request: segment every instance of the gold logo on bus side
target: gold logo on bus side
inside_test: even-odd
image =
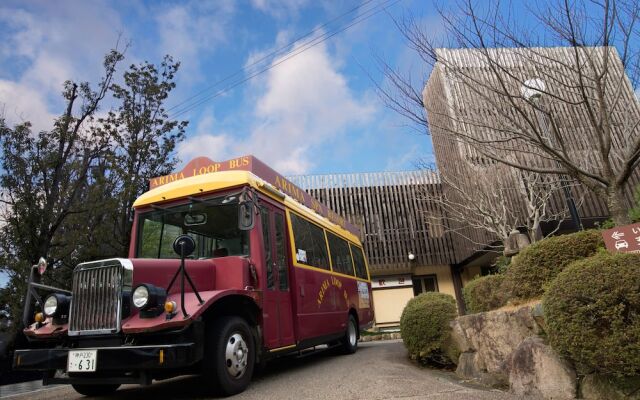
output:
[[[328,289],[332,286],[338,289],[342,289],[342,281],[335,277],[336,276],[332,276],[326,279],[321,283],[317,298],[317,303],[319,307],[325,301],[326,297],[326,293]],[[345,289],[344,292],[345,302],[347,299],[347,293]]]

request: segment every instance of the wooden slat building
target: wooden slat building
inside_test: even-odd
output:
[[[434,290],[456,296],[460,310],[464,310],[461,292],[463,285],[491,264],[497,253],[487,251],[489,245],[500,239],[480,229],[472,229],[462,223],[448,220],[441,209],[422,195],[427,191],[433,194],[451,193],[438,175],[425,171],[293,176],[288,179],[360,228],[372,275],[374,289],[373,296],[377,323],[381,326],[398,324],[401,311],[408,300],[420,292]],[[436,63],[423,93],[439,174],[461,186],[483,183],[489,185],[497,179],[510,180],[517,186],[518,175],[488,157],[469,143],[493,139],[513,130],[519,121],[507,104],[492,96],[487,88],[501,84],[475,50],[439,49]],[[550,105],[559,134],[566,142],[572,156],[584,158],[584,169],[598,168],[597,154],[593,147],[597,140],[589,130],[584,108],[567,105],[576,102],[577,93],[570,92],[576,83],[571,80],[572,50],[567,48],[535,48],[531,49],[488,49],[488,53],[504,72],[507,89],[515,97],[520,97],[521,83],[532,77],[542,77],[550,83],[548,92],[559,98],[564,96],[567,102]],[[611,63],[611,78],[618,82],[615,98],[608,94],[613,110],[613,153],[621,154],[631,137],[623,134],[640,120],[640,107],[615,49],[593,49],[593,65],[602,64],[599,54],[609,54]],[[608,217],[606,205],[603,200],[581,186],[571,188],[574,199],[583,199],[578,210],[586,228]],[[504,156],[547,166],[535,149],[524,145]],[[526,206],[516,190],[507,194],[510,206],[521,213],[526,213]],[[565,208],[566,200],[560,191],[548,202],[554,212]],[[632,189],[640,183],[639,172],[635,171],[625,194],[628,202],[632,202]],[[465,133],[471,140],[463,141],[450,134],[453,130]],[[475,83],[476,88],[452,72],[452,67]]]
[[[436,290],[460,297],[455,284],[451,266],[456,259],[452,238],[440,224],[430,224],[434,217],[441,216],[441,210],[432,202],[425,199],[423,192],[439,193],[441,186],[437,175],[426,171],[408,171],[404,172],[390,172],[293,176],[287,177],[295,184],[304,189],[321,202],[360,228],[363,242],[370,268],[374,289],[374,305],[376,309],[376,322],[381,326],[397,324],[404,304],[417,293],[428,290]]]
[[[612,83],[606,95],[606,101],[612,121],[612,159],[623,156],[626,147],[639,138],[640,106],[615,48],[592,48],[580,49],[581,66],[577,68],[574,49],[563,47],[557,48],[437,49],[438,60],[422,93],[439,172],[447,180],[452,180],[461,187],[470,187],[478,182],[492,182],[487,177],[496,173],[496,163],[485,154],[502,154],[505,160],[511,159],[524,164],[552,167],[556,166],[537,149],[518,138],[518,131],[529,129],[548,136],[552,119],[556,137],[561,139],[569,157],[580,162],[585,171],[602,171],[602,162],[596,149],[598,137],[590,125],[589,116],[580,92],[580,79],[587,79],[586,86],[593,86],[606,57],[608,63],[607,76]],[[498,239],[480,230],[454,226],[465,235],[452,237],[456,264],[463,266],[472,260],[490,243]],[[582,186],[578,185],[571,190],[575,199],[584,198],[578,210],[585,228],[609,217],[604,200]],[[515,111],[514,106],[524,106],[523,84],[532,79],[539,79],[546,83],[539,105],[550,113],[540,118],[533,107],[527,107],[530,113],[528,121]],[[565,198],[559,190],[550,201],[550,210],[557,211],[565,207]],[[631,203],[633,190],[640,182],[637,169],[626,189],[626,200]],[[522,198],[512,198],[510,203],[513,208],[523,210]],[[583,77],[577,72],[592,68]],[[513,174],[503,174],[506,180]]]

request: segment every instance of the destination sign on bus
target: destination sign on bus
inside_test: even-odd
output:
[[[292,198],[357,236],[360,235],[359,229],[344,218],[328,208],[302,189],[297,186],[255,157],[250,155],[247,155],[229,160],[217,162],[212,160],[207,157],[198,157],[192,160],[180,171],[166,175],[152,178],[149,182],[150,190],[175,181],[195,176],[225,171],[239,170],[251,172],[261,178]]]

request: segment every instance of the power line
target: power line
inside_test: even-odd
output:
[[[296,43],[310,36],[336,21],[372,2],[374,0],[368,0],[348,10],[340,15],[326,22],[305,34],[297,37],[288,43],[269,53],[261,57],[250,64],[237,71],[206,87],[197,93],[185,99],[179,103],[166,110],[171,111],[196,98],[225,82],[239,75],[266,60],[277,55]]]
[[[171,118],[175,118],[203,104],[228,92],[232,89],[273,68],[285,61],[325,41],[339,33],[371,17],[386,8],[384,3],[388,3],[392,0],[384,0],[384,1],[366,11],[362,14],[354,19],[350,24],[336,31],[329,31],[304,43],[302,47],[295,50],[291,50],[285,53],[283,59],[274,64],[264,67],[256,72],[250,74],[246,77],[232,83],[228,86],[223,88],[216,92],[181,108],[174,112]],[[296,43],[294,40],[292,43],[280,49],[287,48],[292,44]],[[240,71],[233,75],[236,76],[244,71]],[[371,14],[376,8],[380,9]],[[279,53],[279,50],[271,53]],[[396,0],[394,4],[401,0]],[[302,36],[310,36],[308,34]]]
[[[259,75],[266,72],[292,58],[324,42],[338,34],[376,15],[403,0],[385,0],[357,17],[350,23],[337,30],[327,32],[305,43],[300,47],[294,50],[288,52],[279,60],[249,75],[244,78],[234,82],[218,91],[179,109],[169,118],[174,119],[194,109],[207,102],[224,94]],[[239,71],[232,76],[236,76],[243,71]],[[172,108],[174,110],[177,106]]]

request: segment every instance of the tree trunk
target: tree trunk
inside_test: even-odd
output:
[[[629,213],[629,209],[625,195],[622,187],[609,187],[606,192],[607,199],[606,200],[609,213],[616,226],[630,224],[631,220],[628,214]]]

